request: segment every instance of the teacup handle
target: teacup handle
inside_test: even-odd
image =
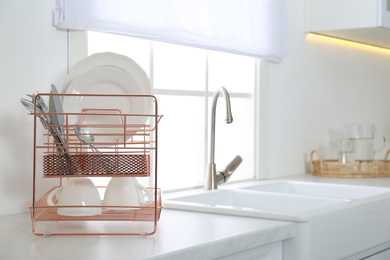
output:
[[[153,200],[153,196],[151,192],[145,187],[138,183],[135,183],[136,186],[138,190],[138,196],[140,205],[145,205],[150,204]],[[146,201],[143,200],[143,196],[142,191],[143,191],[147,194],[148,198],[148,200]]]
[[[376,153],[382,150],[385,146],[386,142],[386,138],[384,134],[379,130],[377,129],[375,129],[376,131],[377,132],[381,135],[383,139],[383,143],[381,147],[379,149],[375,150],[375,154]]]
[[[63,187],[58,187],[51,191],[47,198],[47,204],[50,206],[56,206],[57,204],[58,203],[53,203],[53,199],[54,195],[55,195],[59,192],[61,192]]]

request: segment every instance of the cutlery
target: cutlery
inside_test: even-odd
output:
[[[39,107],[43,112],[44,113],[48,113],[49,111],[49,110],[44,101],[42,97],[40,96],[38,96],[37,99],[37,107]],[[32,99],[31,100],[34,104],[35,100],[35,95],[36,97],[35,93],[31,94],[25,94]],[[51,116],[48,117],[51,118]],[[37,92],[38,94],[38,91]]]
[[[47,126],[50,133],[53,137],[60,152],[66,152],[66,149],[61,148],[59,147],[63,147],[63,143],[55,129],[51,124],[51,123],[47,116],[41,114],[43,113],[42,109],[38,106],[36,106],[37,117],[40,118],[41,121],[44,126]],[[21,98],[20,100],[21,102],[30,113],[34,113],[34,108],[35,106],[33,102],[29,100]]]
[[[51,113],[55,113],[51,115],[51,119],[53,126],[58,130],[56,131],[60,134],[59,137],[63,143],[66,143],[66,138],[64,134],[64,130],[63,126],[65,120],[64,119],[62,103],[59,96],[53,96],[51,95],[49,99],[49,107],[48,112]],[[58,94],[58,90],[53,83],[51,86],[51,93],[54,94]]]
[[[48,126],[51,134],[54,134],[57,143],[65,144],[66,140],[63,136],[58,135],[56,129],[53,125],[53,119],[51,115],[36,115],[40,118],[43,125]],[[31,94],[25,94],[28,96],[32,99],[30,103],[27,99],[21,99],[21,101],[26,108],[32,113],[34,113],[34,111],[35,93]],[[37,112],[40,113],[49,113],[49,110],[41,96],[38,96],[36,105],[37,107]]]
[[[48,113],[49,111],[49,110],[44,101],[42,97],[43,96],[38,96],[37,98],[37,102],[38,104],[41,108],[44,113]],[[33,94],[33,98],[35,98],[35,94]],[[39,94],[38,90],[37,93]]]
[[[49,101],[49,112],[51,113],[55,113],[52,115],[52,119],[54,126],[55,124],[59,131],[62,135],[64,133],[63,126],[65,120],[64,119],[63,111],[63,109],[61,101],[59,96],[50,96]],[[51,93],[54,94],[58,94],[58,91],[56,87],[52,83],[51,88]]]
[[[60,134],[58,128],[51,122],[53,121],[51,116],[46,114],[49,110],[43,100],[40,96],[38,96],[36,106],[34,103],[35,99],[35,94],[27,95],[27,96],[31,97],[34,101],[32,101],[22,98],[20,100],[21,102],[30,113],[36,112],[36,116],[40,119],[41,123],[46,127],[53,138],[54,142],[57,147],[57,151],[59,152],[59,156],[65,156],[67,163],[63,164],[63,167],[66,167],[70,174],[72,174],[72,169],[71,165],[72,163],[68,153],[68,149],[63,146],[66,146],[66,141],[65,137]]]
[[[94,137],[88,130],[84,129],[77,125],[75,125],[74,128],[74,130],[77,136],[80,140],[88,145],[96,154],[101,155],[100,151],[92,144],[94,141]]]
[[[43,113],[49,113],[49,109],[46,105],[45,102],[41,96],[38,96],[37,99],[37,104],[36,102],[37,107],[41,109]],[[26,95],[31,98],[31,102],[34,103],[35,101],[35,93],[33,93],[31,94],[33,95],[27,94]],[[47,119],[49,123],[52,123],[53,121],[51,117],[51,115],[46,115]],[[37,93],[39,93],[38,90]]]
[[[110,167],[104,159],[104,158],[101,157],[102,155],[98,149],[93,145],[94,139],[94,137],[88,130],[84,129],[77,125],[75,125],[74,128],[76,135],[80,140],[88,145],[95,154],[99,156],[99,160],[103,165],[107,172],[110,172]]]

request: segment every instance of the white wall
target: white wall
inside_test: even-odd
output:
[[[309,154],[312,149],[318,149],[325,158],[335,158],[334,135],[346,122],[361,122],[374,123],[390,138],[390,73],[386,72],[390,65],[390,55],[377,52],[369,52],[364,50],[306,38],[303,28],[303,20],[304,0],[288,1],[289,14],[290,54],[281,64],[268,63],[267,82],[266,130],[266,149],[269,178],[309,172]],[[51,11],[55,4],[55,0],[0,0],[0,31],[1,35],[0,52],[0,84],[2,88],[0,144],[0,215],[22,213],[31,202],[32,190],[32,154],[33,120],[19,102],[20,98],[34,91],[48,92],[51,83],[61,86],[67,67],[67,44],[66,32],[55,29],[52,25]],[[377,157],[382,158],[385,152],[381,152]]]
[[[345,123],[373,123],[388,136],[389,142],[381,152],[375,156],[382,160],[390,146],[390,77],[390,53],[370,51],[364,49],[306,37],[304,30],[304,0],[288,1],[290,49],[288,57],[280,64],[268,64],[267,104],[267,118],[268,122],[267,135],[268,177],[272,178],[289,175],[304,173],[310,171],[310,153],[312,149],[318,149],[324,159],[337,158],[337,139]]]
[[[2,92],[0,106],[1,121],[0,136],[0,215],[16,214],[27,210],[27,206],[32,202],[32,166],[33,136],[33,117],[28,115],[26,110],[20,103],[20,98],[37,90],[41,92],[49,92],[51,83],[61,86],[62,80],[66,74],[67,62],[67,40],[66,32],[55,29],[52,25],[52,10],[55,6],[55,0],[0,0],[0,84]]]

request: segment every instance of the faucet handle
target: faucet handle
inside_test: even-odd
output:
[[[237,155],[225,168],[223,171],[219,171],[217,174],[217,181],[218,185],[223,183],[227,182],[230,177],[242,162],[243,160],[241,156]]]

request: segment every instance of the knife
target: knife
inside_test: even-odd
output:
[[[52,98],[52,103],[54,103],[54,109],[53,107],[54,112],[59,113],[63,113],[63,109],[61,100],[59,96],[51,96]],[[64,115],[62,114],[57,114],[57,119],[58,125],[62,126],[63,125],[65,120],[64,119]],[[51,93],[56,94],[58,94],[58,91],[56,87],[52,83],[51,88],[52,89]]]
[[[49,99],[49,113],[50,113],[53,115],[50,115],[51,121],[52,124],[55,125],[59,125],[58,123],[58,119],[56,113],[55,115],[56,111],[54,101],[54,96],[50,96]],[[53,112],[54,114],[52,114]]]
[[[63,142],[64,143],[66,143],[66,139],[64,135],[64,131],[63,126],[65,120],[64,119],[64,115],[59,113],[63,113],[63,109],[61,100],[59,96],[50,96],[49,101],[49,112],[52,113],[56,113],[51,116],[51,117],[53,125],[57,125],[56,129],[58,129],[58,133],[62,135],[59,136]],[[58,91],[56,87],[52,83],[51,88],[51,93],[54,94],[58,94]]]

